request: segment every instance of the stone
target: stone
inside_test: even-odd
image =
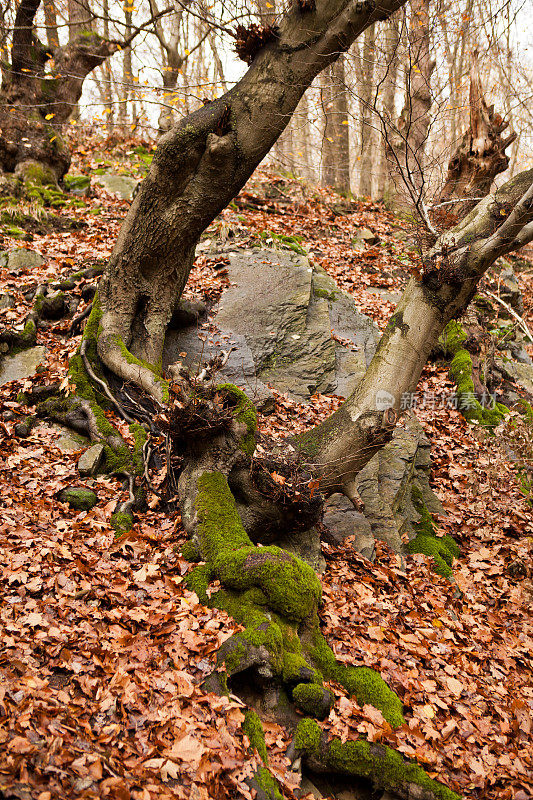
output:
[[[503,359],[497,356],[495,360],[495,365],[504,376],[520,385],[527,393],[533,397],[533,365],[505,359]]]
[[[4,251],[0,253],[0,267],[5,267],[11,274],[18,274],[25,271],[41,267],[44,263],[44,258],[37,252],[24,248],[16,248],[9,251]]]
[[[15,298],[11,295],[7,293],[2,293],[0,296],[0,310],[12,308],[16,305]]]
[[[87,447],[90,441],[84,436],[75,432],[66,426],[55,423],[50,427],[59,434],[56,444],[63,452],[75,452]]]
[[[196,324],[168,333],[163,358],[164,367],[182,359],[187,366],[196,371],[199,364],[223,350],[234,349],[219,376],[242,387],[256,404],[264,404],[271,396],[269,385],[299,401],[306,401],[315,393],[333,393],[346,397],[352,392],[366,370],[379,340],[379,330],[369,318],[357,311],[353,298],[339,289],[334,281],[320,268],[312,266],[307,258],[298,254],[266,250],[229,253],[228,277],[230,282],[212,316],[216,332],[203,334]],[[332,332],[346,343],[342,345],[332,337]]]
[[[15,354],[3,357],[0,361],[0,385],[15,380],[22,380],[36,374],[40,365],[44,358],[46,351],[45,346],[36,346],[21,351]]]
[[[104,173],[104,174],[92,176],[92,181],[97,184],[104,187],[110,194],[116,195],[121,199],[132,201],[134,193],[140,181],[132,177],[121,175],[117,175],[110,173]]]
[[[355,550],[370,559],[374,549],[374,539],[371,524],[361,512],[357,511],[352,502],[346,497],[338,492],[325,499],[323,523],[329,531],[328,541],[335,545],[341,545],[346,538],[354,536],[353,546]]]
[[[59,494],[59,499],[61,502],[68,503],[71,508],[82,511],[89,511],[98,501],[96,494],[92,491],[83,487],[70,487],[62,490]]]
[[[63,182],[66,190],[72,195],[81,197],[89,195],[90,189],[90,184],[91,178],[87,175],[74,175],[68,174],[63,177]]]
[[[521,291],[512,266],[509,265],[502,269],[499,276],[499,294],[502,300],[508,304],[516,313],[522,316],[524,311],[523,301]]]
[[[396,427],[390,442],[374,455],[356,477],[355,485],[364,505],[364,516],[370,524],[373,538],[383,540],[396,552],[402,552],[402,534],[407,534],[410,540],[416,536],[416,524],[421,518],[412,501],[412,492],[415,487],[430,514],[444,514],[444,509],[429,485],[431,467],[430,443],[414,413],[408,411],[402,424]]]
[[[104,456],[104,443],[98,442],[87,449],[79,458],[77,467],[80,475],[87,475],[87,476],[96,474],[100,466]]]
[[[362,227],[357,230],[354,239],[351,244],[355,241],[364,243],[369,246],[373,246],[379,243],[380,239],[379,236],[366,227]]]

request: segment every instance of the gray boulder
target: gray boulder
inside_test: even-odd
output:
[[[15,380],[21,380],[35,375],[39,366],[43,360],[47,349],[43,346],[35,346],[19,352],[15,354],[6,356],[0,359],[0,385]]]
[[[16,248],[12,250],[0,252],[0,267],[6,268],[11,274],[18,274],[24,271],[38,268],[44,264],[44,258],[39,253],[25,248]]]
[[[270,394],[267,384],[299,401],[306,401],[315,393],[333,393],[345,397],[351,393],[363,375],[375,351],[379,337],[379,331],[370,318],[358,312],[351,297],[338,289],[337,285],[321,268],[312,266],[307,258],[297,254],[266,250],[256,250],[245,253],[232,251],[228,268],[229,286],[213,313],[209,330],[194,325],[170,332],[166,340],[163,361],[164,367],[181,359],[193,369],[217,352],[234,348],[221,376],[243,388],[259,406],[267,400]]]
[[[104,187],[109,193],[118,196],[119,198],[131,201],[133,198],[135,190],[140,182],[139,180],[127,176],[106,173],[99,175],[94,175],[91,180],[97,184]]]

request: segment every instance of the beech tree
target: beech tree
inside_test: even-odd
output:
[[[446,325],[465,311],[483,274],[497,258],[533,239],[533,170],[522,173],[480,202],[457,226],[437,237],[428,231],[419,275],[411,279],[385,331],[366,375],[346,402],[325,422],[267,455],[255,456],[256,412],[248,397],[232,384],[213,386],[201,376],[192,377],[176,368],[173,383],[161,375],[162,348],[167,327],[180,302],[201,233],[236,194],[269,151],[312,80],[376,20],[389,17],[404,1],[298,0],[282,17],[278,29],[252,28],[246,48],[251,67],[233,89],[181,121],[160,140],[149,172],[130,208],[105,271],[70,372],[75,391],[69,398],[45,400],[38,411],[70,424],[104,444],[107,469],[130,477],[130,499],[113,517],[116,530],[128,529],[135,496],[135,475],[146,473],[150,463],[150,434],[163,430],[172,444],[173,459],[168,465],[190,541],[185,554],[200,563],[187,578],[203,602],[227,610],[244,628],[219,648],[217,669],[207,683],[213,690],[237,692],[251,707],[246,723],[251,743],[263,753],[261,715],[276,719],[296,730],[290,756],[315,771],[360,776],[396,796],[420,800],[455,798],[455,794],[392,749],[361,739],[355,742],[325,737],[318,722],[329,713],[333,698],[323,681],[337,680],[361,702],[376,706],[393,728],[403,723],[401,702],[376,671],[339,664],[321,633],[318,614],[322,588],[315,572],[302,559],[278,546],[290,534],[304,545],[315,535],[324,496],[337,491],[354,500],[353,477],[391,436],[400,414],[402,393],[414,391],[430,352]],[[101,410],[103,403],[110,403],[131,425],[138,445],[133,456]],[[251,782],[262,797],[280,797],[266,765]],[[123,384],[130,401],[137,386],[137,402],[125,407]],[[271,473],[288,477],[281,487]],[[221,587],[208,591],[209,582],[216,579]]]
[[[55,32],[46,45],[36,36],[35,19],[41,0],[21,0],[16,12],[12,34],[11,63],[2,63],[2,85],[0,91],[0,168],[6,172],[13,172],[18,166],[23,171],[24,162],[37,162],[48,169],[47,176],[52,170],[52,178],[61,179],[68,170],[70,163],[70,152],[60,133],[81,96],[85,78],[115,52],[127,48],[140,31],[152,24],[153,18],[131,31],[124,40],[107,40],[94,30],[88,5],[75,4],[84,11],[71,25],[68,44],[60,46]],[[156,12],[156,19],[169,11]],[[48,8],[47,19],[51,16]]]

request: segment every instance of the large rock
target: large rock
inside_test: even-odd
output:
[[[212,316],[215,332],[210,328],[210,335],[196,325],[170,332],[165,345],[164,364],[168,365],[182,358],[188,366],[195,368],[200,361],[230,347],[235,347],[221,376],[239,385],[256,401],[263,402],[268,396],[267,384],[299,401],[306,400],[318,392],[348,396],[362,377],[375,351],[379,337],[379,331],[370,318],[358,312],[351,297],[338,289],[337,285],[321,268],[313,267],[307,259],[299,254],[265,250],[231,252],[228,273],[230,286],[224,293]]]
[[[134,178],[120,175],[116,175],[109,173],[93,176],[92,180],[97,184],[101,185],[111,194],[118,196],[119,198],[131,201],[134,195],[134,192],[140,181]]]
[[[356,488],[364,504],[364,516],[369,523],[374,538],[387,542],[394,551],[400,552],[402,548],[402,534],[406,533],[411,540],[416,534],[415,525],[421,518],[413,503],[413,495],[417,496],[431,513],[444,515],[444,510],[439,500],[430,488],[429,481],[431,469],[430,444],[421,425],[413,413],[409,411],[402,424],[397,427],[390,442],[377,453],[359,473],[356,478]]]
[[[44,262],[44,258],[37,252],[23,248],[16,248],[12,250],[0,252],[0,267],[6,268],[10,273],[15,274],[41,267]]]
[[[22,351],[13,355],[6,356],[0,359],[0,385],[15,380],[21,380],[35,375],[39,366],[43,360],[47,349],[43,346],[35,346]]]
[[[338,545],[346,538],[354,535],[353,548],[367,557],[371,557],[375,538],[384,541],[396,552],[402,552],[402,534],[406,533],[411,540],[416,534],[415,527],[421,516],[413,504],[413,495],[422,500],[429,511],[438,514],[445,513],[440,502],[429,486],[430,466],[430,443],[414,414],[409,414],[402,425],[397,427],[391,441],[376,454],[357,476],[355,484],[364,506],[363,513],[358,512],[347,498],[339,494],[332,495],[326,502],[323,523],[330,531],[332,541]]]
[[[352,297],[339,290],[333,279],[299,254],[266,250],[230,252],[228,272],[230,283],[209,321],[203,324],[193,316],[191,325],[187,314],[177,315],[176,320],[183,320],[185,327],[170,332],[165,343],[164,366],[181,360],[194,369],[213,355],[231,346],[235,348],[219,377],[242,387],[259,406],[270,397],[269,385],[302,402],[317,392],[348,396],[358,384],[373,356],[379,339],[379,332],[372,320],[358,311]],[[401,549],[403,532],[413,538],[419,515],[412,502],[414,486],[430,511],[442,514],[442,509],[428,482],[430,469],[429,442],[413,414],[396,430],[392,439],[359,474],[356,485],[364,504],[364,514],[359,513],[343,495],[335,495],[326,502],[324,522],[331,532],[331,541],[339,543],[349,536],[355,536],[354,547],[369,558],[372,554],[374,538],[384,540],[398,553]],[[283,542],[283,546],[296,552],[320,571],[322,565],[318,537],[311,531],[303,546],[299,536]]]

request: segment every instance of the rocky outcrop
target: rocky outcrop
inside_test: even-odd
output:
[[[181,358],[186,365],[196,369],[198,364],[220,351],[234,348],[220,377],[242,387],[259,406],[268,401],[270,394],[267,384],[299,401],[306,400],[317,392],[349,396],[362,377],[375,351],[379,337],[379,331],[370,318],[358,311],[351,296],[339,290],[335,282],[320,267],[312,266],[307,258],[298,254],[264,250],[229,252],[228,276],[230,284],[212,315],[211,326],[194,324],[170,332],[167,338],[163,360],[165,366]]]

